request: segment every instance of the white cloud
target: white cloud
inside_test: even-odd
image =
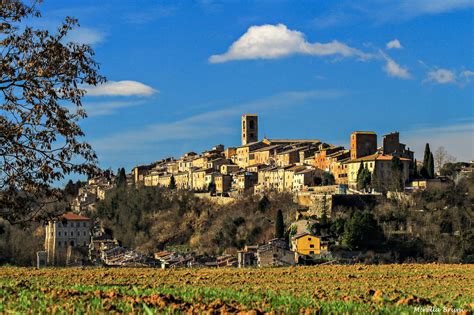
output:
[[[426,143],[429,143],[432,150],[434,151],[437,147],[444,146],[449,153],[457,158],[458,161],[468,161],[474,159],[474,144],[472,141],[468,141],[465,139],[473,139],[474,135],[474,122],[472,120],[444,126],[428,126],[402,132],[404,139],[403,143],[411,144],[411,149],[415,151],[416,155],[419,160],[423,158],[424,147]]]
[[[288,29],[285,24],[272,25],[252,26],[236,41],[232,44],[226,53],[218,55],[213,55],[208,59],[212,63],[220,63],[233,60],[256,59],[273,59],[285,57],[294,54],[301,54],[317,56],[327,56],[336,55],[344,57],[357,57],[361,59],[367,59],[372,56],[335,40],[327,43],[310,43],[305,40],[304,34],[298,31]]]
[[[474,76],[474,72],[469,70],[466,70],[461,72],[461,76],[467,80],[467,81],[471,80],[469,78],[472,76]]]
[[[95,29],[84,27],[79,27],[74,29],[69,33],[65,39],[68,42],[72,42],[80,44],[94,45],[103,41],[106,36],[104,32]]]
[[[402,66],[397,63],[387,55],[380,51],[381,56],[386,60],[386,63],[383,69],[389,76],[404,79],[409,79],[411,78],[411,74],[409,72],[408,68]]]
[[[446,69],[445,69],[439,68],[441,69],[432,70],[427,73],[427,78],[423,81],[426,82],[431,82],[435,83],[442,84],[456,83],[456,75],[453,71]]]
[[[127,80],[121,81],[109,81],[101,85],[95,86],[91,86],[86,88],[87,96],[133,96],[131,95],[148,96],[157,93],[158,91],[149,86],[139,82]]]
[[[386,44],[387,49],[399,49],[403,48],[399,40],[397,39],[395,39],[391,41]]]

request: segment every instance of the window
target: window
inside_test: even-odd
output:
[[[86,222],[83,222],[83,227],[86,227]]]
[[[73,236],[73,232],[71,230],[70,235]]]
[[[250,120],[249,124],[249,128],[252,129],[256,128],[255,127],[255,122],[252,120]]]
[[[58,232],[58,236],[61,236],[61,232]]]
[[[84,236],[86,236],[86,232],[84,230],[83,235]]]
[[[61,243],[62,242],[58,241],[58,247],[61,247]]]
[[[314,244],[310,244],[310,248],[314,248]]]
[[[309,254],[314,254],[314,251],[310,251]]]
[[[308,238],[308,241],[311,241],[311,238]]]

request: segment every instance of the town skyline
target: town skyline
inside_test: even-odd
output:
[[[80,123],[98,155],[103,168],[131,167],[169,156],[178,156],[190,150],[201,151],[220,142],[231,147],[239,144],[239,124],[235,117],[244,112],[257,112],[263,119],[260,135],[276,138],[317,138],[347,146],[347,135],[354,130],[373,130],[380,134],[399,131],[412,150],[420,154],[428,141],[434,149],[442,145],[459,160],[471,160],[474,155],[472,144],[464,140],[473,136],[472,47],[472,1],[403,1],[398,3],[362,1],[357,7],[348,3],[315,5],[311,2],[303,2],[296,7],[285,1],[275,3],[251,2],[242,7],[228,3],[199,2],[166,4],[144,3],[140,5],[125,3],[74,1],[69,2],[45,1],[41,6],[43,17],[40,26],[49,28],[69,14],[79,19],[82,27],[70,36],[71,40],[91,44],[96,52],[97,60],[109,82],[102,86],[89,88],[83,104],[90,117]],[[268,41],[258,42],[267,35]]]

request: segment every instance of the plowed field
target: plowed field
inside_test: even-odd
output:
[[[135,268],[114,269],[98,268],[60,268],[56,269],[0,268],[0,313],[105,313],[114,312],[137,313],[247,313],[251,314],[276,313],[412,313],[423,311],[472,313],[474,305],[474,265],[441,265],[435,264],[415,265],[381,265],[325,266],[261,269],[188,269],[170,270]]]

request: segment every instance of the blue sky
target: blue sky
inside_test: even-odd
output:
[[[380,144],[382,134],[397,130],[401,132],[401,140],[421,156],[425,142],[430,142],[433,150],[442,145],[459,160],[473,159],[474,113],[473,83],[474,79],[473,13],[474,0],[448,0],[354,1],[128,1],[46,1],[40,7],[44,17],[34,22],[50,29],[68,15],[80,19],[81,28],[70,35],[70,40],[93,45],[103,75],[110,80],[105,86],[90,88],[84,103],[90,117],[81,122],[87,139],[94,147],[104,168],[130,167],[190,151],[200,151],[220,143],[234,147],[240,143],[240,114],[250,112],[260,115],[260,135],[272,138],[316,138],[330,143],[347,145],[350,133],[355,130],[372,130],[378,132]]]

